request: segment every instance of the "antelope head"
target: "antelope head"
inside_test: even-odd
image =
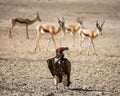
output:
[[[39,18],[39,13],[37,11],[37,20],[40,21],[41,21],[40,16]]]
[[[83,26],[83,20],[82,20],[78,17],[76,20],[80,25],[82,28]]]
[[[96,26],[101,34],[102,36],[102,28],[104,24],[105,20],[104,20],[102,24],[101,25],[100,27],[100,23],[99,25],[98,21],[96,21]]]
[[[63,16],[62,18],[62,22],[58,17],[58,24],[59,24],[61,29],[63,30],[61,31],[65,32],[66,28],[65,27],[65,22]]]

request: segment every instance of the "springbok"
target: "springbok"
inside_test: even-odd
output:
[[[47,58],[47,62],[49,70],[51,73],[54,79],[54,82],[56,86],[56,89],[58,89],[58,83],[62,83],[61,82],[64,84],[64,88],[66,85],[67,87],[70,86],[71,83],[70,78],[71,69],[71,65],[70,61],[66,58],[64,58],[64,56],[63,51],[68,50],[69,50],[68,47],[60,47],[56,49],[56,56],[52,58],[48,59]],[[61,58],[57,60],[57,61],[56,63],[56,58]]]
[[[42,21],[41,20],[38,13],[37,14],[32,20],[24,18],[14,17],[10,19],[12,25],[10,29],[9,30],[9,37],[12,38],[12,32],[11,34],[12,29],[16,26],[14,25],[25,25],[26,27],[26,38],[29,39],[28,30],[28,26],[33,24],[34,23],[38,20],[38,21]]]
[[[81,28],[78,32],[80,40],[79,39],[80,43],[80,51],[79,51],[81,55],[82,51],[82,43],[85,39],[87,36],[89,38],[89,42],[88,51],[88,56],[89,54],[89,50],[92,43],[92,47],[93,45],[95,55],[97,56],[96,49],[95,51],[95,46],[93,41],[100,33],[102,36],[102,28],[104,24],[105,21],[103,21],[103,22],[100,27],[100,25],[97,20],[96,23],[97,30],[93,30],[95,31],[89,29],[83,28]],[[81,38],[80,39],[80,37],[81,37]]]
[[[38,25],[37,24],[36,30],[37,34],[36,35],[36,46],[34,50],[36,53],[37,49],[40,49],[39,40],[40,42],[40,34],[48,33],[50,36],[49,40],[46,47],[46,50],[48,50],[48,47],[51,40],[52,39],[54,43],[55,49],[56,47],[56,43],[54,37],[56,35],[62,31],[65,31],[65,27],[64,26],[65,22],[63,16],[62,18],[62,22],[58,17],[58,22],[59,26],[56,27],[51,25],[40,25],[42,24]]]
[[[70,32],[70,34],[73,38],[73,47],[75,43],[75,35],[78,31],[83,25],[83,21],[78,17],[76,20],[80,25],[67,24],[65,24],[66,31],[65,32]],[[64,37],[65,33],[64,32],[63,37]]]

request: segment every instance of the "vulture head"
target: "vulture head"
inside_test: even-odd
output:
[[[60,47],[56,49],[56,56],[58,57],[63,54],[63,53],[65,50],[69,50],[69,48],[67,47]]]

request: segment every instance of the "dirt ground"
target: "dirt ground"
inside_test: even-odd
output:
[[[120,0],[0,0],[0,96],[120,96],[120,28]],[[70,23],[76,25],[77,25],[76,18],[79,17],[84,17],[84,26],[93,30],[96,29],[95,23],[97,19],[101,24],[105,19],[105,23],[103,27],[103,35],[98,36],[94,41],[96,49],[98,56],[93,55],[93,49],[91,48],[90,52],[90,56],[87,56],[88,40],[87,38],[83,44],[83,55],[78,54],[79,46],[79,41],[77,33],[75,39],[75,44],[72,48],[73,40],[69,33],[66,34],[62,41],[63,46],[67,46],[71,49],[65,52],[65,56],[69,59],[72,65],[71,79],[72,85],[71,83],[70,89],[64,89],[63,85],[59,83],[59,90],[56,90],[53,81],[53,79],[48,69],[46,61],[47,59],[55,56],[55,49],[52,41],[50,44],[49,49],[47,52],[39,51],[37,53],[33,52],[35,47],[36,25],[44,23],[52,24],[57,27],[57,17],[61,18],[62,16],[65,18],[66,24]],[[12,17],[21,17],[28,18],[32,19],[36,14],[38,12],[43,22],[37,22],[29,27],[29,32],[30,40],[26,39],[25,26],[19,26],[21,27],[16,26],[12,31],[13,39],[10,39],[8,35],[8,31],[10,27],[9,19]],[[50,35],[44,35],[40,37],[40,45],[41,49],[44,49],[49,38],[47,37]],[[58,34],[55,38],[58,48],[60,45],[60,38],[61,34]]]

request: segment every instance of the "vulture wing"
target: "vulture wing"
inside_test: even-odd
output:
[[[65,58],[64,59],[62,63],[62,65],[64,72],[63,80],[62,81],[65,86],[69,86],[71,83],[70,78],[71,68],[71,64],[69,60]]]
[[[48,67],[53,77],[54,77],[55,73],[54,72],[54,68],[53,61],[54,63],[54,58],[49,59],[47,61]]]

